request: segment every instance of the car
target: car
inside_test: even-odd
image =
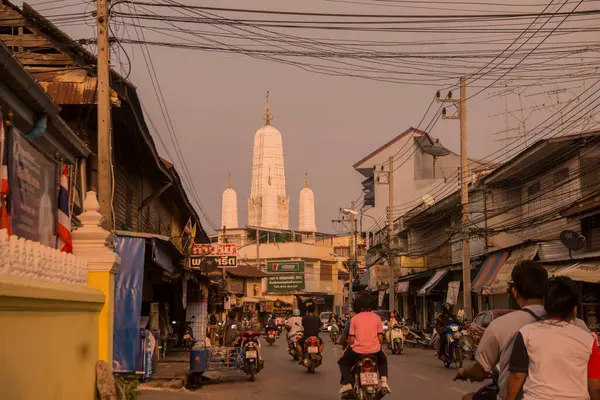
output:
[[[331,311],[327,311],[325,312],[321,312],[319,317],[322,323],[322,331],[326,331],[327,330],[326,325],[326,323],[327,325],[332,314],[332,312]]]
[[[486,310],[481,312],[475,317],[473,321],[469,326],[467,330],[469,335],[472,339],[475,347],[477,347],[485,330],[493,320],[494,320],[513,311],[508,309],[497,309],[493,310]]]

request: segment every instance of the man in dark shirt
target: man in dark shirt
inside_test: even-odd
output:
[[[322,326],[321,320],[314,314],[315,310],[315,306],[311,304],[307,306],[307,314],[302,319],[303,333],[303,337],[299,340],[298,344],[299,348],[299,354],[303,354],[302,353],[306,339],[313,336],[319,337],[319,333]],[[320,341],[319,352],[322,352],[323,348],[323,341],[319,339]]]

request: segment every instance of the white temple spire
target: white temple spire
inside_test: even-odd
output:
[[[254,139],[251,194],[248,200],[248,226],[266,227],[267,213],[270,227],[281,229],[289,229],[289,200],[286,193],[282,138],[280,132],[271,125],[273,118],[269,103],[269,94],[268,91],[263,118],[266,124],[256,132]],[[273,193],[267,203],[266,194],[270,189]],[[273,215],[276,215],[275,222],[272,221]]]
[[[313,191],[309,188],[308,181],[308,173],[306,173],[305,181],[304,186],[300,193],[299,212],[299,226],[298,230],[304,232],[316,232],[315,211],[315,206],[314,195]]]
[[[222,214],[221,227],[225,226],[228,229],[234,229],[238,228],[238,218],[237,199],[237,195],[235,191],[232,187],[231,177],[231,173],[229,173],[228,186],[223,193],[222,200]]]

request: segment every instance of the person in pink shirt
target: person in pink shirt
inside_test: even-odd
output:
[[[388,371],[387,358],[382,349],[383,337],[383,329],[381,317],[371,311],[374,304],[374,299],[370,294],[364,293],[354,300],[353,309],[357,314],[351,319],[348,341],[349,346],[338,361],[341,374],[341,380],[342,386],[340,390],[340,394],[344,395],[353,390],[353,385],[354,377],[352,373],[352,369],[359,357],[366,354],[373,355],[377,358],[377,363],[381,380],[381,387],[391,392],[387,380]]]

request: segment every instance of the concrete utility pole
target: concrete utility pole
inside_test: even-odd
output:
[[[395,310],[395,299],[394,276],[394,270],[395,258],[392,253],[394,245],[394,216],[393,212],[394,202],[394,194],[393,177],[394,169],[393,156],[389,156],[388,167],[389,168],[388,175],[389,202],[388,211],[389,249],[390,253],[389,260],[389,278],[388,276],[389,284],[388,283],[389,290],[389,311]]]
[[[97,37],[97,93],[98,103],[97,110],[98,118],[97,139],[98,143],[97,147],[98,171],[98,197],[100,208],[100,212],[105,218],[103,225],[111,230],[115,228],[113,225],[112,210],[112,176],[111,171],[112,159],[111,136],[112,134],[109,72],[110,66],[110,50],[108,32],[109,21],[107,0],[97,0],[97,28],[98,32]]]
[[[460,128],[461,134],[460,138],[461,158],[461,169],[460,173],[462,225],[461,229],[463,256],[463,290],[464,312],[464,319],[471,321],[472,317],[471,290],[470,250],[469,234],[467,229],[469,222],[468,196],[469,174],[469,168],[467,154],[467,142],[466,87],[466,78],[460,77],[460,99],[453,99],[450,92],[447,99],[440,99],[439,91],[437,94],[437,100],[441,102],[448,102],[458,104],[458,116],[446,116],[445,109],[443,111],[443,119],[460,119]]]
[[[352,310],[353,298],[354,269],[356,265],[357,256],[356,251],[357,248],[356,243],[356,224],[354,212],[349,214],[350,222],[351,255],[349,264],[349,278],[348,301],[348,314]],[[355,201],[351,201],[351,210],[354,211],[355,207]]]

